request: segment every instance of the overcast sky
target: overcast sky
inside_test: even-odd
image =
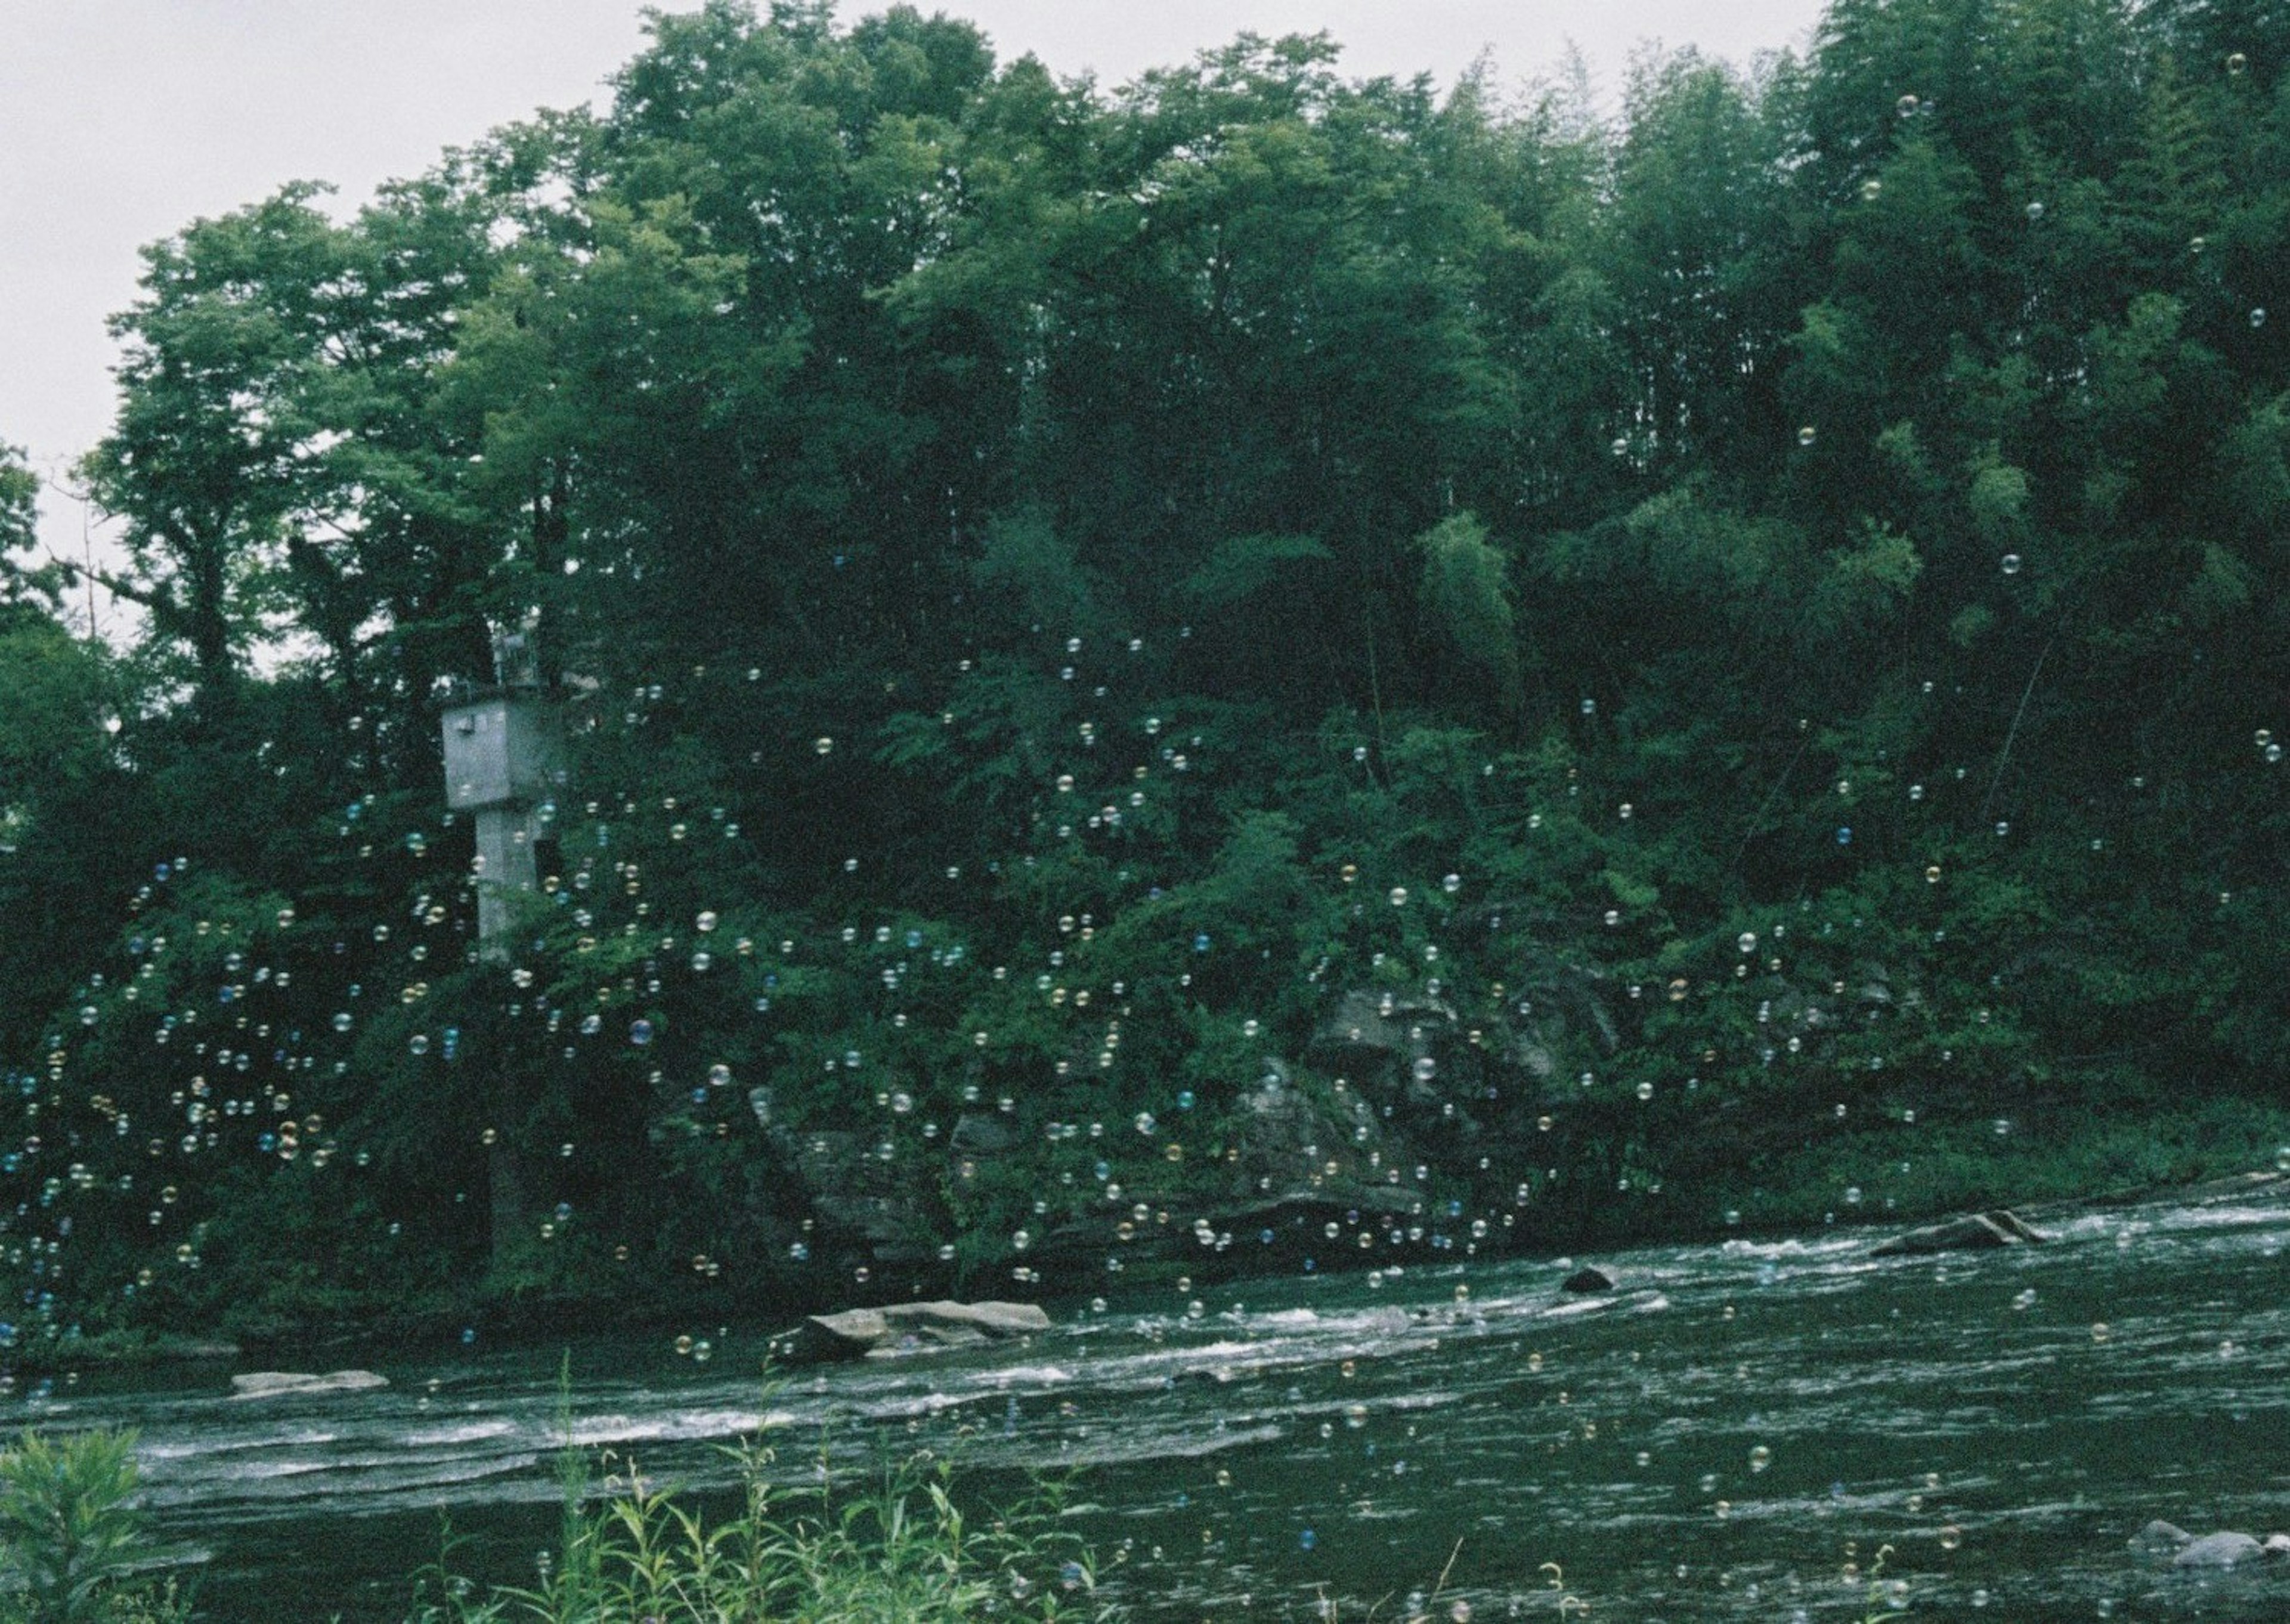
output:
[[[420,172],[440,151],[535,109],[586,103],[644,41],[636,0],[37,0],[11,9],[0,53],[0,440],[28,447],[44,473],[57,474],[106,430],[113,404],[104,318],[132,300],[140,245],[300,179],[332,182],[354,204],[382,180]],[[1506,82],[1548,70],[1573,41],[1584,52],[1602,88],[1612,90],[1634,48],[1652,39],[1745,61],[1759,50],[1801,46],[1821,8],[1818,0],[954,0],[943,8],[980,24],[1005,60],[1031,51],[1061,75],[1092,71],[1109,84],[1251,30],[1266,34],[1328,30],[1345,46],[1344,68],[1357,76],[1429,72],[1445,84],[1489,47]],[[50,495],[43,531],[50,546],[77,549],[82,518],[76,505]],[[845,20],[881,7],[844,0]]]

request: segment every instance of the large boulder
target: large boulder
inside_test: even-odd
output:
[[[1561,1282],[1560,1290],[1567,1293],[1584,1294],[1611,1292],[1617,1288],[1617,1280],[1609,1272],[1590,1265],[1574,1272]]]
[[[232,1376],[233,1397],[239,1399],[346,1393],[372,1390],[388,1387],[388,1379],[377,1373],[361,1370],[344,1370],[323,1373],[277,1372],[246,1372]]]
[[[807,1317],[800,1325],[771,1340],[773,1356],[789,1364],[840,1362],[879,1352],[906,1352],[970,1347],[1018,1339],[1050,1329],[1048,1315],[1036,1304],[992,1301],[965,1304],[948,1300],[858,1309]]]
[[[1877,1246],[1870,1254],[1878,1257],[1923,1255],[1958,1251],[1990,1250],[2022,1244],[2046,1243],[2049,1239],[2006,1209],[1994,1209],[1907,1232]]]

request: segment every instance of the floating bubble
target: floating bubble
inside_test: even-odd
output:
[[[1903,118],[1912,116],[1919,110],[1921,104],[1918,97],[1913,93],[1905,93],[1898,99],[1895,105],[1897,115]]]
[[[1864,202],[1874,202],[1882,195],[1883,184],[1881,180],[1872,178],[1864,181],[1860,188],[1860,196]]]
[[[834,748],[834,740],[831,736],[821,736],[814,740],[813,748],[817,755],[823,756],[831,753]]]
[[[1617,436],[1610,443],[1610,451],[1612,455],[1618,459],[1627,456],[1630,449],[1630,442],[1626,436]]]
[[[2004,555],[2000,562],[2000,567],[2003,573],[2008,576],[2015,575],[2021,572],[2023,563],[2022,556],[2014,552]]]
[[[2267,319],[2267,309],[2263,307],[2255,307],[2249,311],[2248,318],[2249,325],[2254,329],[2262,328]]]
[[[1461,876],[1453,873],[1450,873],[1443,877],[1441,884],[1443,892],[1452,895],[1459,891],[1461,884]]]
[[[1963,1540],[1963,1531],[1958,1526],[1951,1524],[1943,1527],[1939,1533],[1939,1542],[1942,1549],[1953,1551],[1961,1546]]]
[[[1397,907],[1405,906],[1408,900],[1408,892],[1405,887],[1396,886],[1389,891],[1388,900],[1391,905]]]
[[[2039,220],[2045,216],[2046,206],[2041,201],[2031,201],[2026,205],[2025,212],[2026,218],[2032,223]]]
[[[1748,955],[1755,952],[1758,939],[1755,932],[1744,932],[1737,939],[1737,948],[1742,954]]]
[[[1414,1078],[1420,1082],[1429,1083],[1436,1075],[1437,1068],[1436,1060],[1427,1055],[1417,1059],[1413,1063],[1412,1069]]]
[[[1772,1452],[1769,1447],[1759,1444],[1749,1452],[1749,1465],[1752,1473],[1762,1473],[1771,1466]]]
[[[638,1018],[631,1022],[629,1035],[630,1043],[637,1046],[648,1045],[653,1039],[655,1033],[653,1023],[647,1019]]]
[[[1819,434],[1815,426],[1808,424],[1800,427],[1797,433],[1798,444],[1802,447],[1810,447],[1815,444]]]
[[[2224,64],[2226,70],[2230,76],[2239,77],[2247,73],[2248,60],[2246,54],[2239,51],[2230,53],[2226,58]]]

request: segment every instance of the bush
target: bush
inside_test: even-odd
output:
[[[133,1581],[133,1571],[149,1559],[150,1547],[139,1513],[131,1502],[138,1478],[132,1432],[87,1432],[51,1440],[28,1429],[18,1444],[0,1452],[0,1571],[8,1588],[0,1597],[0,1624],[148,1624],[188,1617],[171,1581],[163,1587]]]

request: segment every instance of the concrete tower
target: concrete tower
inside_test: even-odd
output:
[[[480,951],[496,956],[506,950],[500,940],[512,916],[512,894],[537,889],[542,844],[551,838],[554,801],[565,781],[561,716],[555,698],[541,684],[529,635],[509,632],[495,636],[496,684],[487,688],[463,688],[442,708],[446,805],[475,815]]]

